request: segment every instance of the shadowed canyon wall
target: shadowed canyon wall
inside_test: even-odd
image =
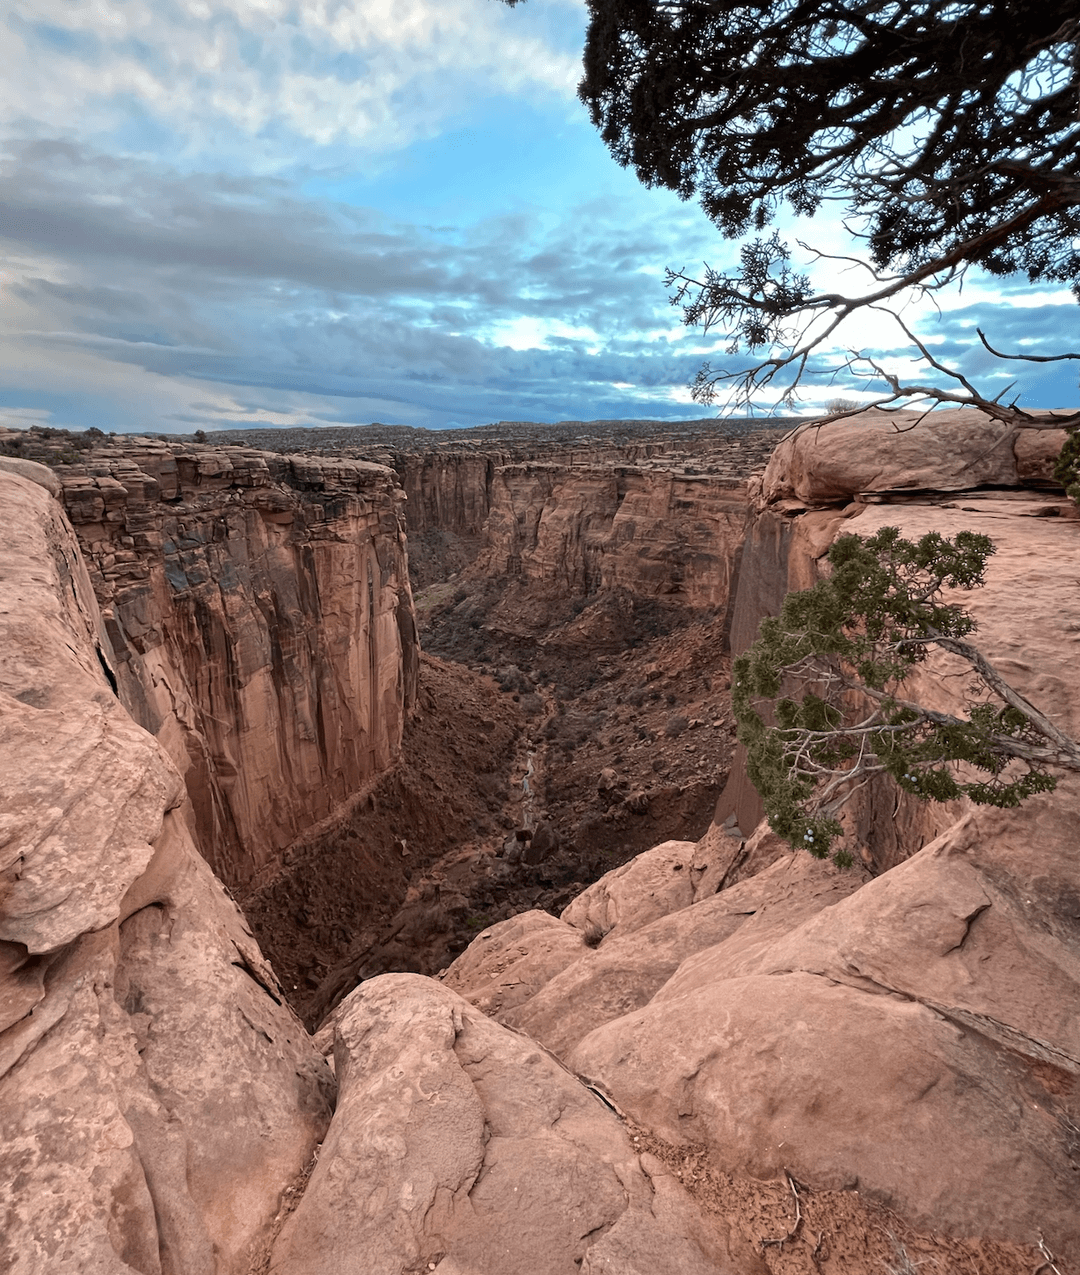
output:
[[[64,502],[81,543],[108,634],[107,661],[121,698],[138,722],[157,736],[185,778],[194,809],[200,847],[217,872],[232,884],[242,884],[315,823],[331,815],[392,763],[398,753],[405,714],[416,692],[418,653],[407,568],[402,495],[391,470],[369,463],[125,440],[122,446],[99,447],[85,464],[60,467]]]

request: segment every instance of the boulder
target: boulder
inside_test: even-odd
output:
[[[419,976],[391,974],[371,981],[355,991],[337,1011],[335,1055],[341,1086],[338,1108],[304,1196],[273,1247],[270,1269],[277,1275],[399,1275],[403,1271],[437,1270],[452,1275],[722,1275],[735,1272],[724,1235],[702,1217],[676,1180],[652,1157],[637,1155],[622,1124],[609,1107],[527,1038],[502,1028],[439,983]]]
[[[600,772],[597,783],[597,791],[602,794],[608,792],[617,788],[619,779],[617,772],[611,767],[604,767]]]
[[[541,819],[533,831],[532,836],[525,846],[523,856],[523,861],[526,865],[535,866],[545,861],[558,851],[559,843],[558,834],[550,821]]]
[[[462,995],[485,1013],[497,1017],[530,999],[556,975],[588,951],[583,934],[580,930],[544,912],[530,911],[510,918],[482,932],[443,974],[443,985]]]
[[[794,500],[815,506],[846,501],[861,493],[902,490],[962,490],[983,485],[1018,486],[1019,480],[1013,446],[1017,432],[974,409],[952,409],[925,414],[915,411],[883,412],[875,409],[825,426],[807,425],[778,444],[763,476],[762,495],[767,504]]]
[[[695,878],[701,875],[693,866],[697,843],[686,841],[668,841],[640,855],[601,878],[575,898],[561,914],[561,919],[583,931],[591,930],[605,936],[618,926],[623,933],[638,929],[657,917],[693,903]]]

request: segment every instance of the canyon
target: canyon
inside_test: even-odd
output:
[[[1080,619],[1074,560],[1080,519],[1051,477],[1060,434],[1011,432],[975,413],[948,412],[907,433],[876,413],[793,434],[740,422],[507,424],[443,435],[386,427],[217,440],[0,434],[3,816],[0,844],[0,1112],[5,1190],[0,1265],[15,1272],[294,1273],[830,1272],[1074,1269],[1078,1260],[1080,888],[1074,845],[1080,789],[1072,779],[1014,811],[921,803],[880,779],[861,795],[847,826],[857,866],[845,872],[784,846],[770,831],[742,766],[730,712],[730,663],[789,590],[810,586],[841,531],[985,529],[998,546],[985,588],[970,596],[983,650],[1068,733],[1080,734],[1080,701],[1071,672]],[[953,670],[932,661],[918,672],[920,697],[946,710],[958,704]]]

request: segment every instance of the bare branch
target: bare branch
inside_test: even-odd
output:
[[[997,358],[1035,363],[1047,363],[1071,360],[1080,360],[1080,353],[1069,352],[1051,356],[1040,356],[1025,354],[1007,354],[993,348],[981,329],[976,328],[977,335],[986,350]]]

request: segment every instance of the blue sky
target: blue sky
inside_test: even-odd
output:
[[[586,12],[579,0],[536,0],[514,9],[484,0],[7,0],[0,28],[0,424],[176,432],[245,426],[394,422],[436,428],[506,419],[691,418],[702,415],[686,386],[716,343],[681,327],[663,286],[663,268],[723,264],[734,255],[695,206],[642,186],[610,158],[576,99]],[[912,315],[935,348],[998,389],[1001,371],[970,345],[977,324],[1006,348],[1054,354],[1078,327],[1075,303],[1066,292],[1035,293],[1022,282],[971,280],[939,317],[930,310]],[[1075,364],[1022,371],[1023,403],[1044,408],[1077,402]],[[861,324],[857,338],[896,365],[903,357],[893,333]],[[850,250],[838,227],[822,222],[788,229],[831,250]],[[807,410],[846,389],[842,382],[809,395]]]

